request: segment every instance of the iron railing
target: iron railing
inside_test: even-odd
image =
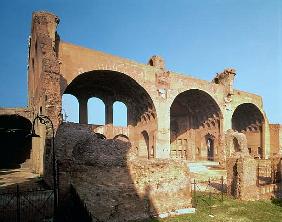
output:
[[[223,176],[219,179],[212,179],[210,178],[206,181],[197,181],[195,178],[192,183],[192,203],[193,207],[197,208],[199,203],[203,203],[201,205],[205,207],[210,215],[212,214],[212,208],[216,201],[217,202],[222,202],[224,201],[224,197],[227,193],[227,189],[226,180],[224,180]]]
[[[23,222],[28,221],[32,222],[47,221],[52,219],[54,214],[54,191],[45,189],[25,190],[21,190],[18,184],[15,190],[6,191],[0,193],[0,222]]]

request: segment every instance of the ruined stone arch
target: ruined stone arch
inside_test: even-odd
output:
[[[260,158],[264,158],[265,156],[264,138],[265,126],[265,119],[264,114],[258,106],[252,103],[242,103],[237,106],[234,110],[232,117],[232,129],[238,132],[244,133],[246,137],[247,141],[247,146],[252,156],[256,156]]]
[[[170,103],[170,107],[171,107],[176,98],[180,95],[187,92],[188,91],[199,91],[211,98],[218,107],[220,111],[220,118],[223,118],[223,112],[224,108],[221,105],[221,99],[216,97],[214,93],[210,92],[208,89],[202,88],[190,88],[192,89],[182,88],[177,91],[177,94],[175,94],[169,99]],[[206,108],[209,109],[210,104],[207,104]]]
[[[95,70],[89,72],[80,74],[70,83],[65,88],[64,93],[69,93],[74,95],[78,98],[80,105],[85,106],[85,108],[80,108],[80,119],[81,119],[80,123],[88,123],[87,118],[83,118],[83,115],[87,117],[87,112],[85,112],[88,98],[93,97],[98,97],[104,101],[106,110],[105,111],[106,120],[105,124],[106,126],[113,125],[113,105],[115,101],[119,101],[125,104],[127,108],[127,127],[130,131],[129,138],[131,140],[138,136],[143,130],[147,130],[149,134],[154,134],[157,129],[157,115],[154,103],[151,97],[144,87],[137,83],[134,79],[123,73],[107,70]],[[155,143],[151,145],[155,148]],[[113,137],[109,133],[108,136]]]
[[[206,135],[213,135],[212,141],[214,150],[214,157],[211,159],[217,160],[221,158],[218,154],[223,152],[218,152],[225,147],[220,146],[219,138],[220,136],[223,116],[220,108],[218,104],[210,94],[202,90],[196,89],[190,89],[178,94],[175,98],[170,108],[170,114],[171,128],[170,132],[171,136],[171,157],[191,160],[200,159],[208,159],[207,148],[207,142]]]
[[[236,128],[240,127],[237,125],[236,127],[236,118],[240,117],[239,116],[239,112],[245,112],[243,113],[248,114],[248,117],[245,116],[247,115],[241,116],[241,119],[250,121],[249,117],[250,117],[253,115],[254,118],[250,119],[252,120],[248,126],[253,127],[257,127],[257,124],[260,124],[265,122],[265,118],[263,110],[256,104],[254,103],[241,103],[237,105],[236,105],[233,112],[232,117],[232,128]]]
[[[154,97],[150,91],[150,88],[145,86],[144,83],[145,70],[141,69],[139,68],[141,67],[136,68],[136,66],[132,66],[125,62],[126,63],[119,63],[122,61],[115,61],[115,58],[111,58],[111,55],[107,55],[108,57],[107,59],[108,61],[112,59],[112,61],[109,65],[107,62],[96,64],[89,64],[89,62],[79,61],[83,64],[76,64],[75,61],[72,65],[72,68],[66,67],[61,67],[61,74],[63,78],[63,80],[61,80],[61,93],[62,93],[66,90],[67,86],[71,84],[71,82],[79,76],[85,74],[85,73],[102,72],[108,72],[119,73],[124,75],[135,81],[138,85],[142,86],[146,92],[150,95],[151,99],[155,102]],[[79,68],[82,66],[87,66],[83,68]]]
[[[133,105],[134,103],[135,107],[130,107],[136,112],[142,112],[142,115],[147,116],[149,115],[155,119],[156,119],[156,111],[154,103],[152,98],[149,94],[147,90],[133,78],[127,74],[109,70],[95,70],[83,73],[78,75],[67,85],[62,86],[62,92],[74,95],[78,98],[78,100],[86,98],[95,97],[102,99],[106,103],[109,99],[112,103],[116,101],[121,101],[127,106]]]

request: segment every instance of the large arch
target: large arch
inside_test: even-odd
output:
[[[0,138],[1,142],[0,155],[0,168],[19,168],[22,164],[27,162],[30,158],[31,150],[32,146],[31,141],[31,137],[28,136],[31,131],[32,125],[30,121],[24,117],[17,115],[0,115]]]
[[[170,117],[171,157],[192,160],[220,160],[223,147],[220,147],[220,138],[222,119],[222,114],[218,105],[211,95],[204,91],[197,89],[190,89],[177,95],[172,104],[170,110]],[[211,144],[213,149],[212,155],[209,151]]]
[[[264,158],[265,156],[264,137],[264,132],[265,122],[263,114],[257,106],[251,103],[245,103],[238,105],[234,111],[232,117],[232,129],[245,134],[247,138],[247,143],[249,151],[251,155],[256,156],[260,158]]]
[[[87,118],[87,102],[89,98],[94,97],[100,98],[105,104],[105,119],[106,117],[105,126],[107,130],[113,127],[113,105],[115,101],[123,102],[127,108],[127,127],[129,130],[129,137],[130,141],[136,141],[142,131],[145,130],[150,134],[154,135],[156,130],[157,130],[156,111],[153,101],[145,89],[132,78],[125,74],[119,72],[107,70],[97,70],[81,74],[74,79],[65,89],[64,93],[72,94],[78,98],[80,109],[79,107],[80,113],[80,123],[88,123]],[[110,137],[115,135],[106,134]],[[156,147],[153,143],[152,147]]]

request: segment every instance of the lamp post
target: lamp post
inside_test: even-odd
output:
[[[53,124],[51,120],[48,116],[42,115],[37,115],[34,119],[32,124],[32,128],[31,137],[40,137],[39,135],[35,133],[35,129],[34,128],[36,119],[37,121],[38,119],[40,123],[45,125],[50,124],[52,129],[52,162],[53,180],[54,199],[54,213],[56,212],[58,205],[58,193],[57,174],[56,157],[55,152],[54,133],[54,128]]]

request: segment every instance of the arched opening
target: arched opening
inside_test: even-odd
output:
[[[120,140],[124,142],[130,142],[129,138],[125,135],[121,134],[117,135],[112,139],[116,140]]]
[[[126,127],[127,125],[127,109],[126,105],[122,102],[116,101],[113,105],[113,125],[115,126],[119,126]]]
[[[142,130],[139,141],[139,146],[138,155],[141,157],[145,157],[149,159],[150,158],[149,153],[150,155],[149,148],[149,137],[148,132],[144,130],[143,132]]]
[[[31,137],[27,135],[29,135],[31,131],[32,126],[31,122],[27,119],[21,116],[17,115],[0,115],[0,138],[1,142],[0,153],[0,168],[18,168],[24,163],[28,164],[28,160],[30,159],[30,155],[32,146],[31,141]]]
[[[106,107],[108,107],[108,121],[106,124],[112,122],[112,107],[113,101],[118,101],[123,103],[127,105],[128,112],[127,119],[128,125],[135,126],[139,123],[145,119],[156,120],[156,111],[152,100],[149,95],[143,87],[138,84],[135,80],[128,76],[124,74],[114,71],[98,70],[81,74],[74,79],[66,88],[64,93],[74,95],[78,98],[84,98],[84,100],[94,97],[101,98],[105,103]]]
[[[214,142],[212,138],[208,138],[207,141],[207,156],[208,160],[212,160],[210,161],[214,160]]]
[[[79,106],[78,101],[76,97],[70,94],[63,94],[62,99],[62,113],[63,121],[66,122],[71,122],[78,123],[79,121]]]
[[[219,106],[209,94],[203,91],[195,89],[192,89],[179,94],[174,100],[170,109],[171,127],[170,131],[171,141],[171,157],[192,160],[218,160],[220,151],[224,147],[219,147],[220,125],[220,120],[222,116]],[[212,135],[212,137],[207,137],[207,135]]]
[[[264,123],[264,119],[263,115],[259,109],[253,104],[249,103],[246,103],[239,105],[235,110],[232,117],[232,129],[245,134],[247,139],[247,146],[251,152],[251,155],[262,158],[264,158],[264,144],[263,140]]]
[[[102,140],[106,139],[106,136],[100,133],[95,133],[96,137],[99,139],[104,139]]]
[[[233,139],[233,143],[234,151],[232,152],[239,152],[240,150],[240,146],[237,138],[234,137]]]
[[[88,100],[87,108],[88,106],[88,124],[103,125],[105,125],[105,106],[104,102],[100,99],[95,97],[93,97]]]
[[[87,111],[85,112],[87,105],[87,101],[89,98],[96,97],[102,99],[105,104],[105,131],[102,132],[108,137],[112,137],[114,131],[112,125],[121,125],[127,127],[127,134],[131,140],[130,136],[138,135],[145,130],[151,135],[155,135],[157,128],[157,120],[156,109],[150,96],[142,86],[137,83],[134,79],[125,74],[114,71],[97,70],[81,74],[78,76],[66,87],[65,92],[74,95],[78,98],[80,106],[80,119],[82,119],[81,123],[87,123]],[[152,139],[151,147],[155,147],[154,141]],[[117,114],[120,110],[122,114]]]

